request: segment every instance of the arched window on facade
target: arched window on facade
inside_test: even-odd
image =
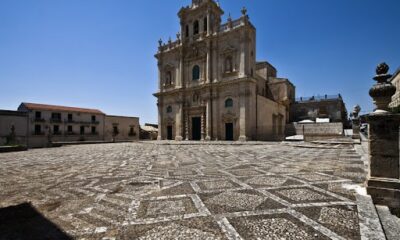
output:
[[[195,65],[192,70],[192,80],[199,80],[200,78],[200,67],[197,65]]]
[[[233,72],[233,67],[232,58],[233,57],[230,56],[226,57],[225,62],[225,72]]]
[[[172,111],[172,107],[170,106],[168,106],[166,110],[168,112],[166,113],[171,113]]]
[[[233,100],[230,98],[229,98],[225,100],[225,107],[228,108],[233,107]]]
[[[193,34],[195,35],[199,34],[199,22],[196,20],[193,25]]]
[[[187,24],[185,27],[185,37],[188,38],[189,36],[189,27]]]
[[[172,83],[172,75],[171,71],[167,71],[166,73],[165,80],[166,85],[171,85]]]
[[[208,28],[208,24],[207,17],[205,17],[203,21],[203,31],[206,32],[207,32]]]

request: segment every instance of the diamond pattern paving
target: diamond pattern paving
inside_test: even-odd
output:
[[[365,177],[364,164],[351,145],[336,145],[332,147],[307,143],[247,143],[242,145],[197,143],[192,144],[169,142],[146,142],[71,146],[48,149],[38,149],[22,152],[0,154],[0,209],[28,202],[44,218],[56,226],[67,235],[75,239],[268,239],[360,239],[356,205],[352,191],[342,186],[361,183]],[[36,225],[2,227],[10,221],[0,222],[0,235],[10,240],[16,229],[27,229]],[[21,224],[30,221],[20,220]]]

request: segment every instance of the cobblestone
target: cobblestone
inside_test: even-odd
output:
[[[366,176],[363,163],[351,144],[338,144],[330,145],[306,143],[220,144],[160,144],[156,142],[68,146],[49,149],[37,149],[26,152],[5,153],[0,155],[0,209],[28,202],[46,218],[74,239],[291,239],[360,239],[354,193],[340,186],[344,184],[360,184]]]

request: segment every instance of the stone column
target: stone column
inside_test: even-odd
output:
[[[245,141],[247,140],[246,133],[246,98],[247,92],[245,88],[244,90],[242,85],[239,95],[239,108],[240,106],[239,115],[239,141]]]
[[[181,141],[183,140],[182,133],[182,120],[181,122],[182,116],[183,106],[182,102],[179,102],[179,108],[176,115],[175,124],[175,129],[176,131],[175,136],[175,140],[177,141]]]
[[[400,208],[400,172],[399,149],[399,132],[400,114],[393,114],[388,111],[388,105],[391,101],[391,97],[397,89],[387,80],[392,76],[388,73],[389,67],[384,63],[377,66],[377,76],[373,78],[379,82],[373,86],[370,91],[370,95],[373,99],[377,108],[374,112],[364,116],[369,125],[369,173],[367,181],[367,191],[371,196],[375,204],[382,204],[394,208]]]
[[[210,21],[211,21],[210,17],[210,13],[208,10],[207,15],[207,36],[209,36],[211,32],[211,25]]]
[[[189,115],[187,111],[186,110],[185,117],[185,140],[188,141],[189,139]]]
[[[207,50],[206,63],[207,61],[206,66],[206,83],[210,83],[211,81],[211,44],[209,40],[207,43]]]
[[[211,105],[211,96],[209,96],[209,98],[207,102],[206,109],[206,135],[205,140],[210,141],[211,139],[212,131],[211,133],[212,125],[211,127],[212,122],[211,120],[212,116]]]
[[[205,139],[205,130],[206,126],[205,125],[206,111],[203,111],[201,117],[201,141],[204,141]]]
[[[158,135],[157,140],[162,140],[162,127],[163,129],[162,118],[163,109],[161,102],[160,104],[160,99],[157,104],[158,108]]]

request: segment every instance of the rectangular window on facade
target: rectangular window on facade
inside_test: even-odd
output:
[[[68,133],[72,133],[73,132],[73,128],[72,125],[69,125],[67,128]]]
[[[134,130],[134,126],[130,126],[129,136],[136,136],[136,134]]]
[[[60,134],[60,130],[59,125],[54,125],[53,128],[53,134],[57,135]]]
[[[94,115],[91,116],[91,121],[94,122],[96,122],[96,116]]]
[[[37,125],[39,124],[35,125],[35,132],[33,132],[37,135],[40,135],[41,133],[41,125]]]
[[[73,121],[73,115],[72,114],[68,114],[68,121],[71,122]]]
[[[118,126],[113,126],[113,135],[118,135],[119,131],[118,128]]]
[[[94,136],[96,133],[96,128],[97,127],[93,126],[91,128],[91,132]]]
[[[36,111],[35,114],[35,119],[41,119],[41,112],[40,111]]]
[[[51,115],[51,119],[54,121],[61,121],[61,113],[52,113]]]
[[[84,135],[85,133],[85,128],[86,127],[82,126],[80,128],[80,135]]]

